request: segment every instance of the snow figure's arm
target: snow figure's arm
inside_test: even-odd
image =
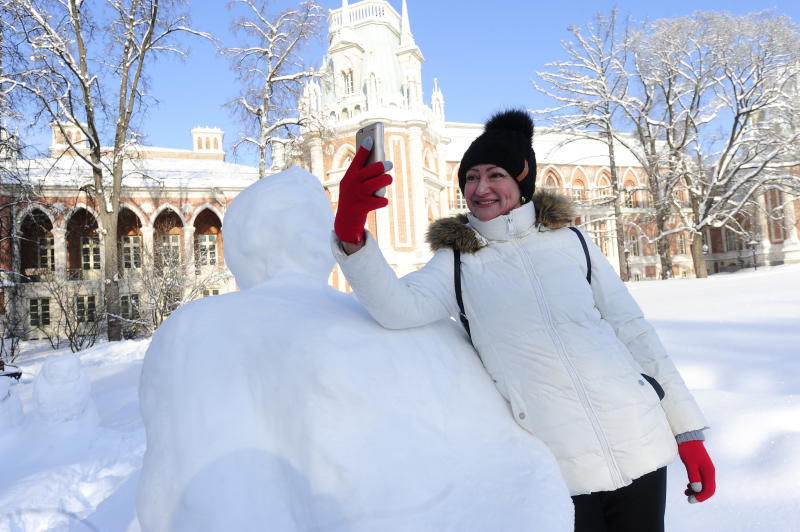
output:
[[[602,316],[614,329],[617,336],[625,345],[646,374],[656,379],[665,391],[665,395],[661,403],[666,413],[674,435],[702,429],[707,427],[706,421],[695,400],[688,389],[674,364],[668,356],[653,326],[646,321],[640,308],[626,287],[601,251],[590,239],[586,238],[590,253],[592,268],[591,286],[596,305]]]
[[[350,285],[360,301],[376,321],[386,328],[399,329],[425,325],[458,314],[453,283],[453,256],[451,250],[441,250],[422,268],[399,279],[385,259],[372,235],[367,230],[365,247],[350,255],[345,254],[336,235],[332,235],[331,243],[334,255]]]

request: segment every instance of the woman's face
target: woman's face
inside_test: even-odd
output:
[[[468,208],[475,217],[482,221],[487,221],[507,213],[521,205],[521,196],[518,184],[503,168],[490,164],[482,164],[471,167],[466,173],[466,181],[464,193]]]

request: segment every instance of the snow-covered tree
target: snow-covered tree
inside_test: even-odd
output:
[[[33,186],[29,179],[22,159],[23,147],[18,135],[11,128],[10,124],[19,117],[15,110],[16,99],[19,94],[12,91],[12,85],[3,82],[3,71],[9,54],[4,37],[4,26],[0,24],[0,372],[5,363],[12,363],[18,354],[20,342],[29,333],[29,327],[22,310],[24,300],[22,286],[23,278],[18,259],[19,255],[18,214],[23,207],[34,202],[38,192],[38,187]]]
[[[800,188],[800,178],[791,169],[800,165],[798,150],[800,139],[798,95],[795,91],[800,70],[800,33],[797,25],[788,18],[764,12],[740,16],[723,13],[702,13],[695,15],[701,32],[713,36],[713,41],[708,44],[707,55],[715,75],[714,81],[708,89],[712,95],[704,100],[699,113],[704,119],[692,124],[696,137],[687,151],[692,154],[683,176],[691,201],[692,213],[681,217],[683,225],[699,236],[706,228],[726,226],[733,230],[740,230],[739,221],[744,211],[756,212],[758,196],[774,187],[797,193]],[[697,274],[705,276],[705,265],[700,242],[698,237],[691,248]]]
[[[610,191],[596,199],[596,204],[613,206],[620,276],[624,280],[629,280],[628,264],[625,259],[625,244],[624,221],[622,213],[623,192],[617,172],[616,155],[619,145],[615,140],[615,116],[619,111],[619,101],[624,100],[627,91],[628,77],[626,70],[628,48],[627,21],[620,28],[617,9],[613,9],[608,16],[596,14],[591,22],[583,27],[572,25],[568,28],[574,40],[564,41],[562,45],[568,56],[567,60],[546,64],[551,70],[536,73],[546,85],[534,84],[535,88],[558,102],[557,106],[536,113],[549,119],[554,129],[568,133],[571,139],[587,138],[601,142],[608,148]]]
[[[654,224],[655,232],[649,239],[655,243],[661,266],[661,278],[671,278],[673,273],[669,236],[683,231],[675,218],[683,207],[680,190],[686,167],[686,150],[696,139],[698,124],[711,118],[702,115],[703,104],[709,97],[709,92],[714,80],[714,68],[708,64],[708,44],[714,37],[704,32],[694,16],[678,19],[664,19],[641,28],[630,42],[631,58],[629,69],[631,85],[629,94],[619,102],[624,118],[620,123],[620,129],[632,131],[631,140],[626,140],[625,135],[618,135],[618,139],[634,154],[646,173],[647,192],[651,198],[652,212],[643,220]]]
[[[560,102],[557,123],[579,136],[597,135],[603,121],[609,125],[615,140],[634,155],[647,176],[647,191],[652,201],[651,214],[642,220],[656,228],[648,237],[655,244],[660,258],[662,279],[672,276],[672,261],[669,243],[671,235],[686,232],[692,235],[692,254],[697,276],[706,276],[701,235],[707,227],[736,226],[747,209],[753,210],[752,201],[767,185],[795,189],[798,177],[787,169],[798,166],[797,96],[787,96],[786,88],[798,74],[798,30],[789,19],[767,13],[736,16],[725,13],[697,13],[688,17],[658,20],[625,33],[625,38],[602,41],[604,27],[596,22],[605,19],[607,28],[616,19],[613,11],[611,17],[599,18],[584,31],[571,31],[578,42],[565,45],[571,59],[555,73],[539,74],[557,89],[547,91]],[[597,40],[609,46],[591,45]]]
[[[283,159],[293,150],[297,127],[302,126],[309,127],[301,120],[297,102],[302,93],[303,82],[315,76],[314,69],[306,66],[300,53],[305,45],[322,34],[325,18],[322,7],[314,0],[303,0],[297,7],[290,8],[271,18],[267,14],[267,2],[260,0],[237,0],[234,4],[244,7],[245,14],[234,22],[234,28],[245,42],[240,46],[227,48],[222,52],[228,56],[242,86],[241,95],[231,103],[245,124],[245,134],[234,146],[250,145],[258,151],[259,178],[266,177],[268,169],[267,162],[269,156],[272,166],[283,163]]]
[[[229,276],[224,267],[217,263],[216,256],[211,260],[196,248],[194,260],[187,260],[177,247],[161,243],[160,237],[152,252],[145,254],[143,262],[144,271],[141,280],[141,299],[137,298],[135,302],[129,298],[124,315],[126,336],[136,336],[142,334],[152,334],[165,319],[180,306],[191,301],[211,294],[213,290],[227,283]],[[155,227],[155,235],[168,235],[173,226],[166,222]]]
[[[135,143],[137,118],[146,106],[147,65],[161,53],[182,53],[176,38],[182,34],[204,35],[189,28],[186,16],[180,13],[181,1],[175,0],[0,0],[6,50],[14,50],[13,63],[6,64],[1,83],[26,95],[31,113],[37,121],[50,122],[58,128],[71,154],[86,163],[91,175],[84,187],[96,206],[104,240],[105,305],[109,312],[108,337],[114,341],[122,336],[118,316],[117,231],[120,195],[123,184],[125,160],[136,157]],[[80,142],[66,131],[76,128],[80,131]]]

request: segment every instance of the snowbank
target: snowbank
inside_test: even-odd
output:
[[[244,291],[197,301],[180,309],[156,332],[145,359],[139,396],[148,440],[136,506],[143,531],[259,530],[434,531],[571,531],[572,505],[553,458],[540,442],[517,427],[458,325],[449,321],[409,331],[389,331],[378,326],[352,297],[332,290],[325,282],[333,262],[328,245],[332,214],[317,179],[296,167],[257,183],[239,195],[227,213],[224,227],[228,264]]]
[[[145,341],[101,344],[76,356],[68,351],[55,354],[47,346],[42,353],[22,357],[23,378],[9,390],[25,406],[17,412],[24,415],[15,428],[0,427],[0,532],[21,531],[123,531],[134,518],[132,494],[124,500],[124,488],[139,471],[144,450],[144,432],[139,419],[135,393]],[[123,508],[114,509],[110,518],[105,510],[123,495]],[[125,353],[121,359],[115,355]]]

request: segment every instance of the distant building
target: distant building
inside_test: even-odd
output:
[[[466,208],[457,183],[458,164],[466,148],[482,131],[482,124],[454,123],[445,120],[445,96],[436,78],[428,104],[424,99],[421,67],[425,57],[413,38],[406,0],[398,13],[387,0],[364,0],[353,3],[343,0],[340,8],[329,12],[328,50],[320,70],[321,78],[306,85],[301,107],[307,116],[326,119],[334,133],[325,139],[308,134],[306,140],[309,170],[321,180],[335,206],[338,199],[338,184],[355,152],[355,131],[376,120],[385,123],[386,158],[394,163],[394,184],[388,188],[389,206],[370,215],[368,225],[389,262],[400,275],[417,269],[431,257],[423,238],[430,221]],[[609,207],[598,205],[611,194],[606,146],[596,141],[568,139],[565,135],[538,128],[533,142],[538,161],[537,188],[551,187],[573,196],[579,205],[579,219],[614,266],[618,267],[615,225]],[[783,204],[783,217],[766,219],[762,214],[752,224],[760,236],[755,246],[758,263],[800,261],[797,237],[798,221],[791,202],[787,202],[775,191],[761,200],[765,209]],[[716,229],[707,234],[709,271],[716,272],[753,264],[745,241],[730,230]],[[618,173],[625,188],[632,191],[626,195],[624,214],[631,221],[643,220],[652,205],[648,192],[636,189],[644,185],[645,173],[633,156],[620,147],[617,157]],[[653,246],[647,241],[651,228],[642,223],[643,235],[635,228],[626,229],[626,245],[632,280],[659,278],[661,266]],[[687,233],[670,237],[674,277],[694,276]],[[333,286],[346,290],[346,283],[337,270],[333,277]],[[680,201],[688,208],[688,196],[683,192]],[[516,102],[497,102],[498,109]]]
[[[210,295],[235,289],[235,282],[225,268],[221,229],[227,207],[239,192],[257,179],[257,168],[226,162],[222,148],[223,132],[215,128],[196,128],[191,131],[192,150],[136,146],[136,157],[126,163],[118,222],[119,265],[116,274],[120,279],[121,309],[122,318],[134,320],[147,318],[139,315],[139,310],[147,307],[146,275],[154,275],[148,264],[155,257],[167,257],[191,276],[200,276],[212,270],[220,274],[203,277],[214,280],[197,295]],[[14,162],[25,172],[35,188],[34,200],[2,211],[0,243],[0,270],[5,288],[0,294],[0,312],[8,310],[8,293],[11,286],[22,286],[22,298],[15,312],[27,315],[29,337],[47,333],[62,316],[57,315],[51,287],[43,279],[67,282],[81,311],[75,319],[89,319],[101,302],[101,283],[105,275],[102,258],[106,241],[104,228],[98,225],[97,208],[84,190],[92,185],[89,166],[68,146],[59,128],[54,124],[49,158]],[[10,204],[19,192],[12,183],[0,181],[0,203]],[[65,133],[79,150],[86,141],[78,127],[69,127]]]

